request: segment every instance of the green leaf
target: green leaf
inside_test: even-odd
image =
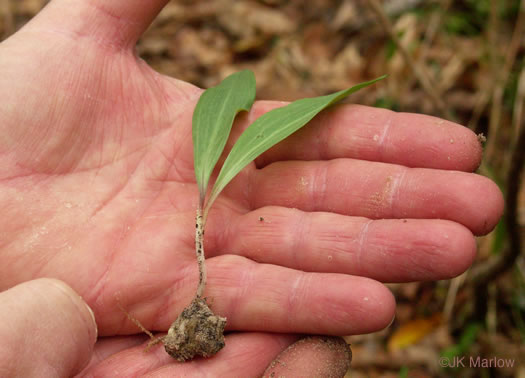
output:
[[[194,168],[200,196],[200,205],[203,206],[210,176],[226,144],[235,116],[241,111],[249,111],[255,99],[255,78],[253,72],[248,70],[243,70],[229,76],[218,85],[204,91],[199,100],[193,113],[192,130],[194,153]]]
[[[408,378],[409,374],[409,368],[406,366],[402,366],[400,369],[398,376],[400,378]]]
[[[234,145],[221,170],[212,190],[204,212],[206,214],[214,201],[227,184],[248,164],[261,154],[305,125],[321,111],[331,105],[343,99],[349,95],[386,77],[381,77],[329,95],[313,98],[309,98],[298,100],[284,107],[275,109],[262,115],[247,128]]]
[[[447,357],[451,360],[455,357],[461,356],[466,354],[475,342],[477,338],[479,333],[482,329],[481,324],[477,323],[469,323],[463,330],[458,343],[451,346],[441,351],[440,355],[443,357]]]

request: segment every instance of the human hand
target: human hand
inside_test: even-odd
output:
[[[0,337],[2,341],[0,348],[0,375],[4,377],[70,377],[78,373],[89,365],[82,375],[90,375],[91,370],[104,356],[140,343],[142,337],[133,337],[105,340],[96,344],[97,328],[93,313],[86,303],[65,283],[55,279],[42,278],[25,282],[0,293]],[[268,368],[265,374],[289,372],[300,373],[300,376],[307,376],[311,370],[328,376],[344,375],[349,363],[348,348],[342,339],[323,337],[301,339],[286,350]],[[226,373],[230,361],[219,358],[200,365],[221,365]],[[195,366],[189,366],[185,371],[195,377]]]
[[[54,0],[24,29],[0,45],[0,91],[3,101],[0,113],[0,206],[2,210],[0,249],[0,289],[42,276],[59,278],[73,287],[95,311],[100,336],[118,336],[97,343],[115,355],[90,366],[92,374],[123,369],[134,374],[192,367],[173,363],[160,349],[144,355],[140,346],[124,345],[121,337],[138,331],[119,309],[118,301],[150,330],[165,331],[192,298],[197,285],[193,232],[197,193],[192,166],[191,115],[201,90],[183,82],[157,74],[132,53],[136,40],[167,0],[146,2],[117,0],[111,2],[78,0]],[[375,331],[388,325],[394,314],[394,298],[383,285],[374,280],[396,282],[450,278],[466,270],[475,255],[474,235],[486,233],[494,226],[502,212],[502,197],[497,187],[486,178],[470,173],[479,165],[482,150],[473,132],[437,118],[344,104],[327,111],[302,130],[263,155],[233,181],[211,210],[205,241],[208,271],[207,296],[215,313],[228,318],[227,329],[246,332],[228,335],[226,348],[210,360],[199,360],[203,365],[227,360],[230,373],[245,376],[260,374],[276,354],[296,338],[272,332],[342,335]],[[235,125],[232,141],[252,119],[281,103],[260,102]]]

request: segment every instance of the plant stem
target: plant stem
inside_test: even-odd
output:
[[[206,271],[204,249],[203,245],[204,233],[203,220],[202,211],[202,207],[198,206],[196,214],[196,223],[195,244],[197,260],[199,271],[199,282],[196,297],[201,298],[203,294],[206,284],[206,280],[207,276]]]

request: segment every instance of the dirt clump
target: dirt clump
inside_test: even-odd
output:
[[[181,362],[191,359],[196,356],[208,357],[214,355],[225,346],[224,336],[223,333],[226,323],[226,318],[214,314],[208,306],[203,298],[198,297],[193,300],[189,306],[185,308],[169,329],[168,333],[162,340],[166,351],[169,355]]]

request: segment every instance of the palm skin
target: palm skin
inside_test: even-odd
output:
[[[38,277],[56,277],[70,284],[94,309],[100,336],[128,335],[140,332],[118,307],[119,303],[150,330],[165,331],[195,294],[198,278],[194,247],[194,219],[198,196],[193,170],[191,115],[201,90],[192,85],[158,74],[133,54],[133,43],[142,30],[129,20],[140,18],[133,12],[115,17],[114,9],[80,0],[74,9],[57,0],[21,31],[0,45],[0,92],[3,103],[0,112],[0,206],[2,210],[0,248],[0,283],[2,289]],[[215,312],[228,318],[227,329],[247,331],[227,337],[227,347],[214,358],[198,362],[218,373],[233,370],[240,376],[259,375],[278,352],[296,339],[291,333],[344,334],[369,332],[386,327],[393,317],[394,301],[388,290],[377,281],[405,281],[450,278],[468,268],[476,251],[473,235],[486,233],[494,226],[502,211],[501,193],[488,179],[469,173],[479,164],[481,149],[474,135],[464,128],[429,117],[393,113],[377,109],[347,105],[334,108],[297,134],[266,153],[241,173],[220,197],[210,215],[205,241],[209,279],[205,294]],[[132,373],[191,372],[192,367],[176,365],[160,349],[144,355],[139,338],[116,338],[101,340],[99,354],[84,373],[99,374],[118,371]],[[251,120],[279,103],[261,102],[235,125],[232,141]],[[155,1],[142,23],[146,24],[166,1]],[[110,359],[102,357],[119,351]]]

